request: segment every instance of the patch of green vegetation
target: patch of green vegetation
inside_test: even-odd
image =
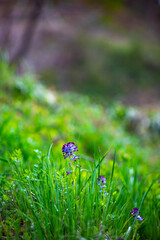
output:
[[[160,194],[158,186],[159,167],[158,162],[160,153],[158,148],[159,140],[159,124],[157,112],[139,114],[139,110],[131,109],[119,104],[111,104],[106,107],[91,101],[89,97],[75,94],[55,94],[51,92],[38,82],[29,73],[18,77],[14,70],[9,68],[6,62],[2,59],[0,63],[0,110],[0,162],[1,166],[0,185],[0,197],[1,201],[0,212],[0,238],[16,239],[116,239],[120,236],[124,239],[156,239],[160,238],[159,225],[159,215],[160,210],[159,199]],[[66,142],[75,142],[78,147],[80,159],[69,167],[69,160],[63,158],[62,147]],[[129,212],[135,207],[140,208],[141,215],[145,220],[141,222],[132,217]],[[101,189],[97,179],[100,175],[107,177],[105,189],[100,192]],[[106,155],[102,154],[111,147],[110,151]],[[72,171],[68,176],[65,171]],[[81,165],[81,168],[76,167],[76,164]]]

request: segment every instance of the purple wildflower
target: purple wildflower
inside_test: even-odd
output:
[[[135,208],[131,209],[131,210],[130,214],[133,215],[134,219],[136,216],[137,214],[137,220],[141,221],[145,220],[139,215],[140,213],[140,212],[138,208]]]
[[[74,152],[77,151],[78,151],[78,149],[76,145],[72,142],[70,142],[68,143],[63,145],[62,150],[64,157],[65,158],[74,156],[73,157],[73,159],[76,158]]]
[[[135,208],[131,209],[130,215],[131,214],[132,215],[136,215],[138,211],[138,214],[140,214],[140,212],[138,208]]]
[[[70,142],[68,143],[63,145],[62,149],[63,155],[65,159],[68,157],[71,159],[69,160],[76,161],[76,159],[79,159],[79,156],[76,156],[74,152],[79,150],[78,149],[78,147],[74,144],[76,143]],[[71,162],[70,161],[69,166],[71,166]]]
[[[137,220],[141,221],[145,221],[144,220],[139,214],[137,217]]]
[[[71,155],[73,158],[69,160],[77,161],[75,160],[80,158],[78,157],[80,156],[75,156],[75,154],[71,152]],[[77,149],[77,151],[78,151],[78,150]]]
[[[74,155],[73,152],[78,151],[78,149],[76,145],[72,142],[70,142],[68,143],[63,145],[62,150],[64,157],[65,158],[70,157],[68,156]]]
[[[98,186],[99,185],[101,189],[100,192],[102,192],[102,189],[106,187],[105,182],[106,184],[106,181],[107,177],[106,179],[103,175],[99,175],[98,179],[97,177],[98,182]]]
[[[117,240],[124,240],[120,237],[119,236]]]
[[[106,179],[103,175],[99,175],[98,179],[97,177],[98,183],[102,183],[100,184],[105,185],[106,181],[107,177]]]
[[[68,175],[73,171],[66,171],[66,174]]]

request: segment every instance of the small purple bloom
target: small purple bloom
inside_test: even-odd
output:
[[[98,185],[99,185],[101,189],[100,190],[101,193],[103,189],[104,188],[107,186],[105,185],[106,181],[107,177],[106,179],[103,175],[99,175],[98,179],[97,177]]]
[[[137,220],[141,221],[145,221],[144,220],[139,214],[137,217]]]
[[[68,143],[63,145],[62,150],[63,154],[65,158],[73,154],[73,152],[78,151],[78,149],[76,145],[72,142],[70,142]]]
[[[119,236],[117,240],[124,240],[120,237]]]
[[[138,215],[137,218],[137,220],[141,221],[145,220],[139,215],[140,213],[140,212],[138,208],[133,208],[130,213],[132,216],[133,214],[134,219],[136,216],[137,215]]]
[[[136,215],[138,211],[138,214],[140,214],[140,212],[138,208],[135,208],[131,209],[130,215],[131,214],[132,215]]]
[[[79,159],[79,156],[75,156],[75,153],[73,152],[78,151],[78,149],[76,145],[74,144],[76,143],[70,142],[68,143],[63,145],[62,150],[64,158],[65,158],[69,157],[70,159],[71,160],[76,161],[76,159]]]
[[[103,175],[99,175],[98,179],[97,177],[98,182],[102,184],[103,185],[105,185],[106,181],[107,177],[106,179]]]
[[[79,159],[79,156],[75,156],[75,154],[71,152],[71,155],[73,158],[69,160],[76,161],[76,159]]]
[[[66,174],[68,175],[73,171],[66,171]]]

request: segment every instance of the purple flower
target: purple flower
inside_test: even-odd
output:
[[[137,217],[137,220],[141,221],[145,221],[144,220],[139,214]]]
[[[62,149],[63,155],[65,159],[68,157],[71,159],[69,160],[76,161],[76,159],[79,159],[79,156],[76,156],[74,152],[78,151],[78,149],[76,145],[74,144],[76,143],[70,142],[68,143],[63,145]],[[69,166],[71,166],[71,162],[70,161]]]
[[[131,209],[131,210],[130,214],[133,215],[134,219],[136,216],[137,214],[137,220],[141,221],[145,220],[139,215],[140,213],[140,212],[138,208],[135,208]]]
[[[119,236],[117,240],[124,240],[120,237]]]
[[[132,215],[136,215],[138,211],[138,214],[140,214],[140,212],[138,208],[135,208],[131,209],[130,215],[131,214]]]
[[[68,143],[63,145],[62,150],[64,157],[65,158],[70,157],[68,156],[74,155],[73,152],[78,151],[78,149],[76,145],[72,142],[70,142]]]
[[[105,185],[106,181],[107,177],[106,179],[103,175],[99,175],[98,179],[97,177],[98,183],[99,183],[103,185]]]
[[[106,185],[105,186],[106,181],[107,177],[106,179],[103,175],[99,175],[98,179],[97,177],[98,184],[100,187],[101,189],[100,191],[101,193],[104,187],[105,189]]]
[[[80,158],[78,157],[80,156],[75,156],[75,154],[71,152],[71,155],[73,158],[69,160],[77,161],[75,160]],[[77,151],[78,151],[78,150],[77,149]]]
[[[74,171],[66,171],[67,176],[68,175],[72,172]]]

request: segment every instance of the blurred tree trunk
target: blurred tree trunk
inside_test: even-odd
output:
[[[12,13],[16,4],[17,4],[17,0],[11,0],[13,1],[7,0],[0,0],[0,18],[3,23],[2,29],[3,35],[1,39],[1,48],[4,49],[6,48],[9,43],[10,34],[12,27],[13,20],[12,17]]]
[[[18,63],[23,56],[29,51],[29,48],[31,44],[31,42],[33,38],[35,29],[42,11],[43,6],[44,4],[44,0],[32,0],[31,2],[30,0],[31,8],[31,9],[28,21],[22,37],[20,45],[17,51],[10,61],[10,64],[17,63]]]

